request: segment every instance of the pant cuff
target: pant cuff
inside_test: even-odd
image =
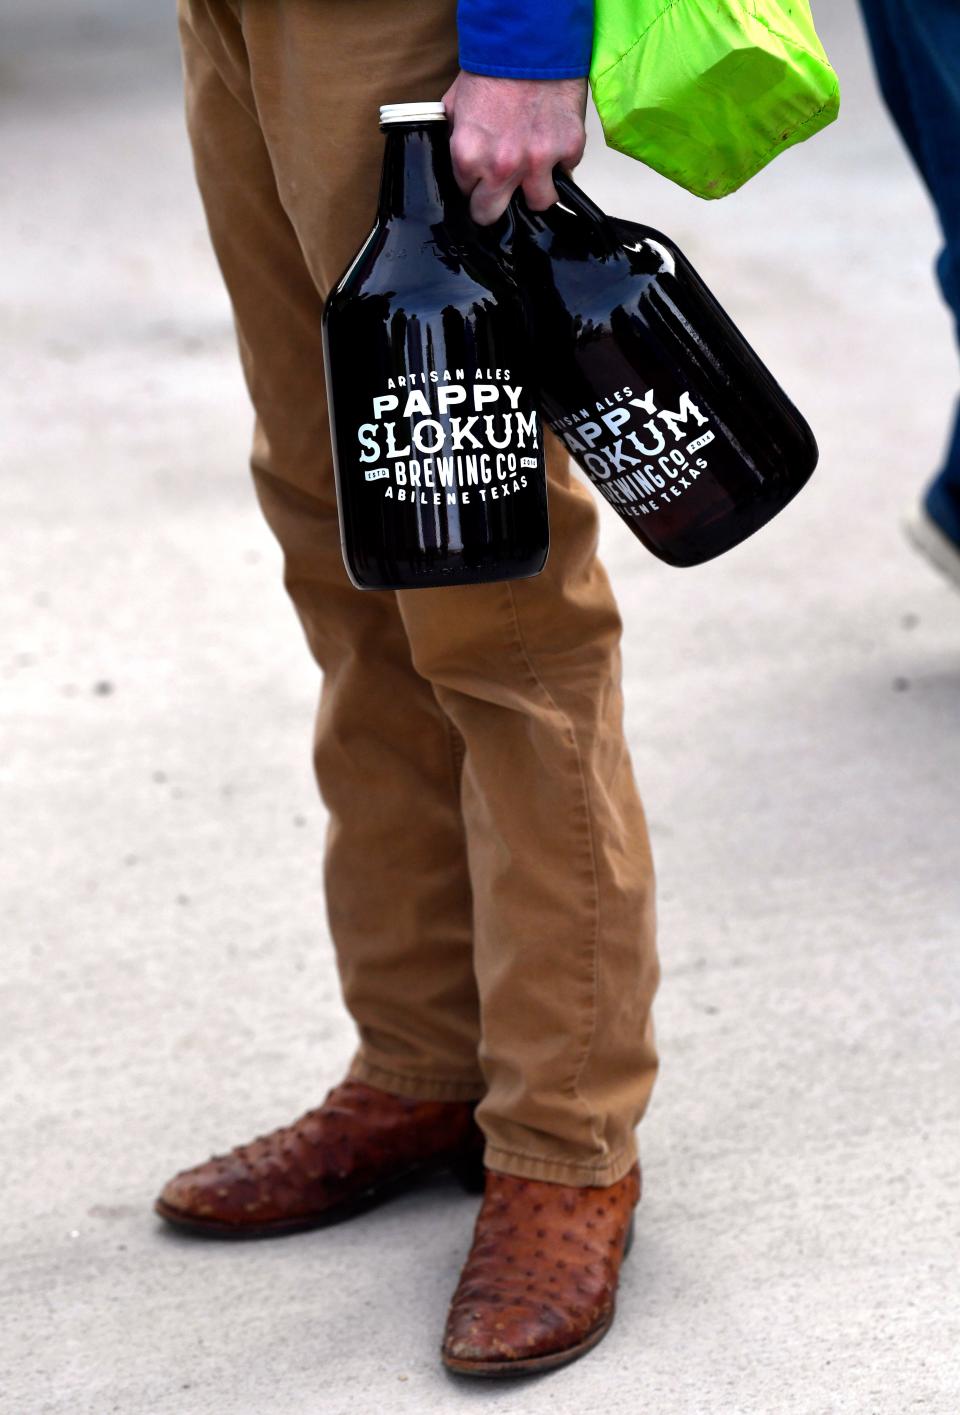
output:
[[[485,1147],[484,1163],[487,1168],[521,1178],[540,1180],[578,1187],[607,1186],[615,1183],[626,1175],[639,1157],[635,1141],[601,1165],[586,1164],[514,1152],[489,1144]]]
[[[390,1093],[413,1099],[463,1101],[480,1099],[485,1093],[485,1085],[481,1077],[474,1078],[440,1077],[399,1072],[372,1062],[360,1055],[352,1060],[348,1072],[348,1078],[361,1081]]]

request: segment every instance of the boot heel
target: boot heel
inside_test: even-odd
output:
[[[485,1188],[485,1169],[481,1151],[457,1159],[450,1164],[450,1170],[467,1193],[483,1195]]]
[[[626,1258],[630,1251],[634,1241],[635,1235],[635,1214],[631,1214],[625,1239],[623,1253],[623,1258]]]

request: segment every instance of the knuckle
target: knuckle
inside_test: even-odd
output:
[[[556,159],[554,148],[548,144],[534,142],[528,152],[528,166],[531,171],[539,174],[551,171]]]
[[[451,144],[451,155],[455,168],[465,175],[476,175],[479,165],[479,155],[475,147],[467,141],[457,144],[454,140]]]
[[[475,186],[481,176],[481,169],[476,163],[465,163],[454,161],[454,174],[460,184],[470,187]]]
[[[460,123],[454,125],[450,138],[451,151],[459,155],[463,158],[473,158],[479,153],[481,146],[476,131],[468,124]]]
[[[515,153],[509,149],[500,149],[493,154],[488,165],[489,174],[492,180],[499,183],[506,183],[518,169],[518,161]]]

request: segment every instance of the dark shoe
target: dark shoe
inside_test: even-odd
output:
[[[483,1183],[483,1137],[472,1116],[477,1102],[413,1100],[349,1079],[329,1090],[323,1104],[292,1123],[176,1176],[167,1183],[154,1205],[157,1213],[176,1227],[214,1236],[246,1238],[292,1232],[333,1223],[368,1208],[433,1172],[452,1168],[467,1188],[480,1193]]]
[[[953,583],[954,589],[960,589],[960,541],[955,540],[947,527],[946,519],[937,519],[930,509],[929,502],[921,501],[908,511],[903,522],[903,528],[914,548],[929,561],[931,565]]]
[[[633,1237],[633,1212],[642,1188],[638,1163],[621,1180],[611,1186],[579,1187],[523,1179],[487,1170],[485,1196],[476,1223],[472,1247],[451,1303],[442,1349],[443,1364],[454,1373],[475,1376],[509,1376],[535,1373],[572,1362],[595,1346],[612,1326],[620,1267]]]
[[[925,498],[909,511],[904,522],[904,528],[910,541],[940,573],[953,583],[954,588],[960,589],[960,511],[952,498],[935,483]]]

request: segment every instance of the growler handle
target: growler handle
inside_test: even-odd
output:
[[[553,170],[553,181],[561,202],[591,226],[611,253],[620,253],[621,243],[611,222],[605,213],[576,184],[570,174],[562,166],[558,165]]]
[[[498,253],[508,258],[511,256],[517,232],[517,221],[514,203],[515,197],[508,205],[501,216],[491,226],[478,228],[481,238],[493,246]]]

